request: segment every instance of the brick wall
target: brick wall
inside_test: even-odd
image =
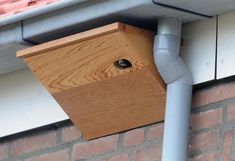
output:
[[[76,161],[74,160],[83,161],[160,161],[161,154],[163,123],[160,123],[132,130],[126,132],[102,138],[87,142],[82,137],[80,131],[69,122],[66,122],[37,129],[5,138],[0,139],[0,161]],[[234,129],[235,121],[235,81],[226,82],[228,81],[215,84],[194,92],[192,113],[191,120],[191,126],[189,150],[189,156],[191,161],[235,161],[235,133]]]

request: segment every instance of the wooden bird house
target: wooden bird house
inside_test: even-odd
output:
[[[165,99],[166,95],[165,86],[156,69],[153,60],[153,39],[154,33],[135,27],[120,23],[112,24],[74,35],[18,51],[17,56],[22,57],[28,66],[69,116],[74,124],[79,127],[86,139],[92,139],[153,123],[162,121],[164,117],[165,107]]]

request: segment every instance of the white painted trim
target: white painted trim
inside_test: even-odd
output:
[[[43,86],[39,82],[28,69],[23,70],[10,73],[0,76],[0,138],[5,136],[10,135],[32,129],[54,123],[68,119],[68,117],[61,108]]]

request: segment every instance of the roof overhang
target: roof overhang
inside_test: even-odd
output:
[[[25,64],[15,57],[15,52],[20,49],[36,44],[59,38],[93,28],[118,21],[137,26],[149,29],[153,29],[159,17],[171,17],[180,18],[184,23],[198,20],[208,18],[211,16],[235,9],[235,2],[232,0],[226,0],[222,2],[219,0],[201,0],[197,1],[179,0],[117,0],[98,0],[94,1],[90,0],[81,0],[77,1],[71,0],[61,0],[61,1],[41,8],[21,13],[14,16],[7,17],[0,20],[0,46],[0,74],[2,74],[25,68]]]

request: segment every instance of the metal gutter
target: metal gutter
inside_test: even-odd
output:
[[[70,35],[87,30],[93,28],[101,26],[118,21],[137,26],[150,29],[154,29],[156,18],[161,17],[167,17],[172,16],[176,18],[181,18],[183,22],[187,22],[205,18],[207,17],[189,12],[178,10],[174,8],[166,7],[154,4],[151,0],[97,0],[93,1],[91,0],[80,4],[68,7],[52,12],[27,19],[23,21],[23,38],[28,41],[36,43],[41,43],[55,39],[65,36]]]
[[[203,16],[206,17],[210,18],[213,16],[210,16],[197,12],[191,10],[185,9],[170,5],[159,2],[156,0],[152,0],[153,3],[157,5],[165,7],[174,9],[179,10],[190,13]]]

